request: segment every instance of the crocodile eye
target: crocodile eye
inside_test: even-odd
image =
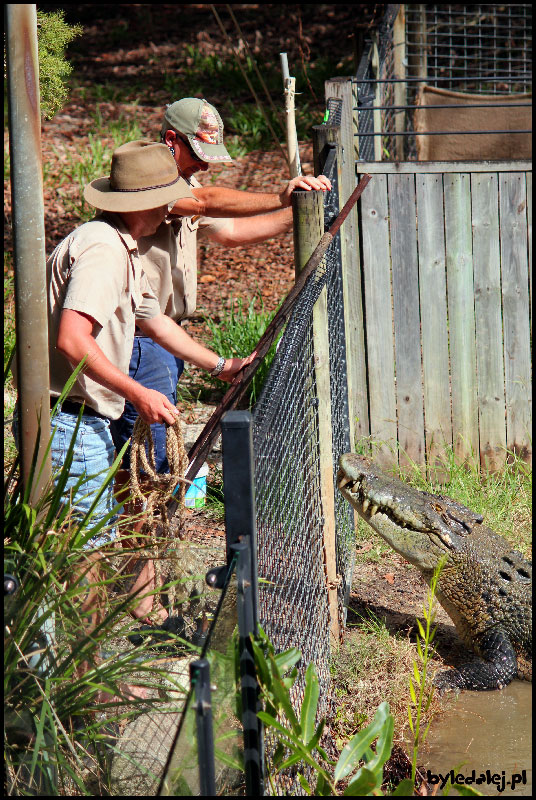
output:
[[[503,556],[502,560],[509,565],[512,566],[514,565],[514,562],[509,558],[505,556]]]
[[[518,567],[517,572],[519,576],[520,576],[522,580],[526,580],[530,582],[531,578],[530,574],[523,569]]]
[[[503,580],[508,581],[510,582],[512,579],[510,575],[502,571],[499,571],[499,575]]]

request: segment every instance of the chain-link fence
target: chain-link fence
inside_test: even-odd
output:
[[[328,713],[330,693],[330,620],[324,540],[325,512],[321,495],[319,424],[318,416],[319,400],[315,369],[315,349],[313,331],[313,308],[323,288],[327,286],[333,461],[334,476],[339,455],[350,450],[340,241],[338,235],[333,239],[323,262],[311,276],[302,291],[280,342],[278,350],[254,413],[255,490],[257,510],[259,589],[259,615],[261,624],[278,651],[295,646],[302,652],[302,678],[309,662],[316,665],[320,686],[319,715]],[[339,596],[339,617],[344,621],[344,607],[351,583],[354,549],[353,514],[340,499],[334,481],[337,572],[340,577]],[[330,173],[334,189],[328,196],[330,203],[325,209],[325,221],[329,222],[338,212],[336,168]],[[303,793],[290,773],[277,783],[279,794]],[[304,681],[297,681],[294,702],[299,709],[303,696]]]

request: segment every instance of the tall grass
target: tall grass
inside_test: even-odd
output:
[[[86,546],[91,538],[111,528],[117,506],[99,523],[92,518],[98,496],[85,516],[75,514],[65,488],[73,453],[74,438],[63,466],[35,504],[30,501],[32,483],[39,470],[36,447],[30,479],[26,488],[16,479],[16,464],[4,485],[5,572],[15,577],[15,590],[7,599],[4,616],[4,685],[6,790],[11,795],[39,794],[49,796],[83,794],[108,794],[103,742],[106,737],[105,724],[123,722],[161,702],[156,690],[161,694],[165,672],[154,663],[154,653],[145,652],[144,646],[117,651],[117,639],[125,636],[132,623],[128,611],[139,600],[113,590],[120,571],[138,550],[132,549],[101,550],[98,578],[88,570],[97,551]],[[88,625],[88,615],[96,609],[88,607],[88,590],[100,596],[103,611],[93,631]],[[132,699],[127,689],[128,685],[142,687],[154,695],[153,699]],[[103,477],[102,494],[113,479],[122,454]]]
[[[265,312],[261,295],[257,295],[252,298],[247,306],[241,298],[231,298],[228,307],[224,310],[222,319],[218,322],[209,317],[204,318],[208,331],[209,336],[207,346],[226,358],[237,357],[247,357],[253,350],[276,312]],[[256,402],[258,398],[276,352],[277,341],[265,357],[254,376],[247,395],[251,406]],[[207,375],[205,379],[210,385],[221,386],[221,382]]]

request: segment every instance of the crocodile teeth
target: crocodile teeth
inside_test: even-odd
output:
[[[378,510],[378,505],[374,504],[371,509],[370,514],[371,517],[375,515]]]
[[[364,499],[363,502],[362,509],[363,507],[363,512],[366,512],[369,507],[370,503],[371,502],[367,499]]]

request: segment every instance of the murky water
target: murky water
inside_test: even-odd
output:
[[[496,796],[501,794],[521,797],[532,796],[532,684],[516,680],[503,690],[490,692],[462,692],[451,710],[433,722],[427,739],[419,754],[419,762],[436,775],[444,775],[458,766],[460,775],[474,779],[473,786],[485,796]],[[450,796],[460,796],[453,788]],[[488,783],[488,777],[495,776],[493,783]],[[482,775],[485,780],[476,783]]]

